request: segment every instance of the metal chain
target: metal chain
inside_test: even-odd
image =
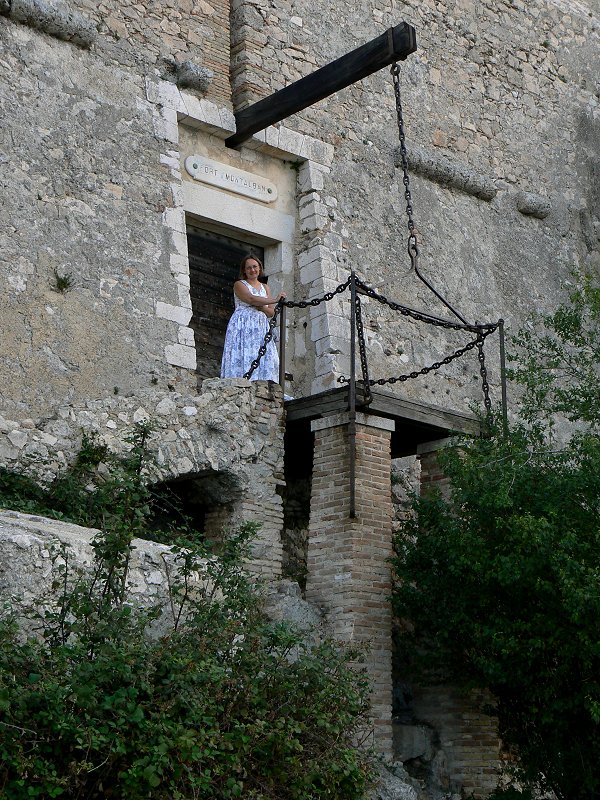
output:
[[[402,106],[400,88],[400,67],[398,63],[394,63],[391,68],[394,89],[399,137],[403,176],[403,184],[405,188],[404,196],[406,201],[406,212],[408,220],[407,225],[409,233],[408,244],[408,251],[411,256],[418,254],[417,239],[415,231],[415,226],[413,218],[413,210],[408,167],[408,156],[406,144]]]
[[[310,306],[314,307],[323,302],[327,302],[333,299],[336,294],[340,294],[348,288],[350,284],[351,278],[349,277],[344,283],[337,286],[333,291],[325,293],[324,297],[317,298],[307,301],[292,301],[286,300],[282,303],[287,307],[292,308],[299,308],[303,309]]]
[[[468,323],[458,324],[432,317],[397,303],[378,293],[359,279],[355,277],[356,285],[366,295],[406,317],[438,327],[451,330],[475,332],[476,338],[443,359],[419,370],[395,377],[374,380],[369,378],[367,357],[360,297],[356,295],[354,310],[366,404],[372,400],[371,386],[391,384],[413,379],[439,369],[477,347],[485,406],[488,417],[492,411],[484,350],[485,339],[499,327],[498,323],[469,325]],[[396,62],[391,68],[395,97],[405,200],[408,232],[408,253],[417,274],[427,285],[460,319],[465,320],[436,291],[417,270],[416,264],[419,253],[414,221],[403,114],[400,89],[400,67]],[[272,339],[277,317],[282,307],[301,308],[314,307],[331,300],[350,286],[352,275],[345,282],[323,296],[307,301],[297,301],[279,300],[257,356],[243,378],[250,378],[266,352],[268,344]],[[338,383],[348,383],[349,379],[340,375]]]
[[[481,332],[476,338],[443,359],[419,370],[399,376],[382,379],[372,379],[368,381],[371,386],[378,385],[393,384],[398,382],[402,382],[419,377],[435,370],[439,369],[444,365],[450,364],[451,362],[477,347],[481,347],[484,340],[493,330]],[[344,376],[339,376],[338,383],[348,383],[349,379]],[[486,396],[484,389],[484,395],[489,403],[489,390]],[[486,401],[486,409],[489,409]]]
[[[281,298],[277,303],[275,307],[273,316],[269,320],[267,333],[266,331],[263,342],[259,349],[257,358],[253,360],[248,371],[244,373],[243,378],[250,379],[252,375],[259,365],[262,358],[266,353],[268,344],[272,341],[274,330],[277,320],[279,314],[284,301]]]
[[[378,293],[358,278],[356,280],[357,285],[365,294],[383,304],[388,306],[393,310],[398,311],[404,316],[442,328],[460,331],[465,330],[473,332],[477,332],[481,330],[496,330],[498,323],[479,325],[460,324],[433,318],[423,313],[414,310],[390,300],[385,296]]]
[[[364,405],[368,405],[372,399],[372,394],[370,389],[371,383],[369,378],[367,356],[362,316],[362,310],[360,296],[356,293],[355,302],[355,309],[356,327],[359,346],[359,354],[363,381],[365,389]]]
[[[266,333],[262,344],[259,349],[257,358],[253,360],[248,371],[242,376],[248,380],[258,367],[262,358],[266,353],[268,343],[272,340],[275,325],[282,306],[293,308],[305,308],[309,306],[315,307],[321,303],[329,301],[339,294],[346,290],[350,284],[350,277],[346,282],[337,286],[332,292],[328,292],[322,297],[313,299],[309,301],[299,301],[297,302],[280,299],[275,307],[274,314],[269,321],[269,327]]]
[[[488,417],[491,412],[491,402],[485,361],[484,344],[485,339],[498,328],[498,323],[468,325],[435,319],[394,302],[379,294],[358,278],[355,278],[357,286],[368,296],[410,318],[438,327],[460,331],[465,330],[476,332],[478,337],[441,360],[419,370],[402,375],[383,379],[369,379],[367,354],[362,317],[362,306],[359,295],[356,295],[355,308],[356,324],[362,375],[365,392],[365,405],[372,400],[371,386],[397,383],[425,375],[446,365],[477,347],[485,406]],[[258,367],[262,358],[266,353],[268,345],[272,340],[278,316],[283,306],[301,308],[318,306],[321,302],[328,302],[348,288],[352,279],[350,276],[345,282],[323,296],[309,301],[292,301],[281,299],[276,304],[273,315],[269,320],[268,328],[258,352],[257,358],[253,360],[248,371],[242,377],[249,379]],[[339,376],[338,382],[344,384],[350,381],[344,376]]]
[[[489,385],[487,377],[487,370],[485,362],[484,344],[485,336],[481,335],[478,339],[477,343],[478,353],[478,360],[480,364],[480,373],[482,380],[482,389],[484,397],[484,404],[488,418],[491,414],[492,405],[489,393]]]
[[[391,67],[396,104],[397,120],[403,176],[403,183],[405,188],[406,212],[408,219],[407,225],[409,233],[407,245],[408,252],[411,262],[411,266],[417,278],[423,282],[427,287],[462,323],[467,324],[465,317],[440,293],[420,270],[418,265],[419,253],[416,231],[412,215],[413,211],[408,166],[408,155],[406,146],[404,124],[400,88],[400,66],[396,63]]]

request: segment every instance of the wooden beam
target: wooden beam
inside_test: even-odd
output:
[[[236,133],[226,139],[225,144],[232,148],[236,147],[255,133],[304,109],[324,98],[399,60],[403,60],[417,49],[415,28],[409,24],[402,22],[376,38],[292,84],[236,113]]]
[[[476,435],[480,434],[480,421],[471,415],[401,398],[390,392],[373,388],[372,393],[373,398],[371,404],[364,408],[357,407],[357,411],[393,419],[404,425],[412,425],[418,428],[425,427],[437,432],[437,436],[443,436],[449,433],[464,433]],[[312,419],[331,413],[340,413],[348,410],[348,386],[342,386],[317,394],[286,402],[286,417],[288,422],[296,422],[301,420]],[[364,395],[364,388],[357,384],[357,400],[359,404]]]

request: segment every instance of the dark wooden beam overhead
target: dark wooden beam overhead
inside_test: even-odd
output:
[[[417,49],[415,28],[409,24],[402,22],[378,37],[275,93],[236,113],[236,133],[225,139],[225,144],[232,148],[236,147],[255,133],[300,111],[375,72],[399,60],[403,60]]]

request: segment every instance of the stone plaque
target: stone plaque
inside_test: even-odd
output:
[[[257,175],[223,164],[199,155],[192,155],[185,159],[185,170],[196,180],[268,203],[273,202],[277,197],[277,189],[274,183]]]

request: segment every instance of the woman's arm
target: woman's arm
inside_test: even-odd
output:
[[[274,307],[281,297],[285,297],[285,293],[280,293],[276,299],[272,298],[269,287],[265,283],[266,297],[261,297],[254,295],[242,280],[239,280],[234,283],[234,291],[237,297],[244,302],[257,308],[271,318],[274,313]]]
[[[273,299],[269,287],[265,284],[266,293],[267,295],[267,299],[271,301],[273,305],[263,305],[261,310],[269,317],[273,317],[275,310],[275,304],[277,301]]]

